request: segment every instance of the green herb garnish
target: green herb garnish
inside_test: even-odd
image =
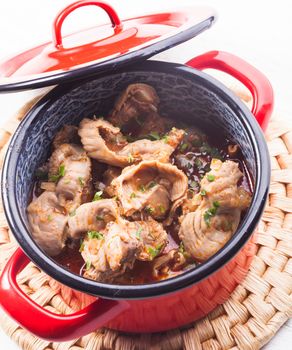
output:
[[[157,184],[157,182],[153,181],[152,181],[148,183],[147,188],[148,189],[150,189],[156,186]]]
[[[141,233],[143,230],[142,226],[141,228],[140,226],[136,233],[136,236],[138,240],[141,240]]]
[[[159,245],[153,248],[154,247],[148,247],[147,251],[150,256],[154,259],[160,252],[163,245],[161,245],[163,244]]]
[[[132,163],[134,160],[134,158],[132,154],[130,152],[128,155],[127,161],[128,159],[128,163]]]
[[[197,181],[191,181],[190,186],[192,188],[197,188],[199,184],[198,183]]]
[[[82,240],[80,240],[80,245],[79,252],[82,253],[84,249],[84,241]]]
[[[144,193],[145,191],[146,193],[146,189],[144,185],[142,184],[140,184],[138,188],[139,191]]]
[[[187,143],[183,143],[180,147],[180,151],[183,152],[188,148],[188,144]]]
[[[183,242],[180,242],[179,248],[178,251],[183,254],[185,253],[185,248]]]
[[[97,231],[88,231],[87,234],[89,239],[96,239],[100,240],[104,238],[103,234]]]
[[[150,207],[152,206],[147,206],[145,209],[147,213],[152,214],[154,213],[154,208]]]
[[[49,222],[52,221],[52,215],[48,215],[47,218]]]
[[[80,183],[81,187],[85,187],[84,186],[85,183],[83,178],[82,177],[78,177],[79,185]]]
[[[98,221],[104,221],[104,218],[98,215],[96,217],[97,222]]]
[[[208,227],[210,227],[210,222],[211,218],[215,216],[217,212],[217,210],[220,206],[220,203],[218,201],[214,201],[216,202],[213,202],[213,206],[206,211],[205,211],[204,215],[204,219]]]
[[[195,164],[197,168],[201,168],[202,166],[202,161],[198,158],[195,159]]]
[[[103,191],[100,191],[96,192],[94,196],[92,201],[93,201],[101,200],[102,199]]]
[[[166,210],[164,206],[160,204],[158,207],[161,213],[164,214]]]
[[[65,167],[64,165],[60,165],[58,169],[58,173],[55,175],[51,175],[49,178],[49,180],[53,182],[57,182],[59,179],[65,175]]]
[[[161,139],[165,142],[164,143],[168,144],[168,140],[169,141],[168,135],[164,135]]]
[[[154,131],[150,133],[149,134],[149,138],[153,140],[160,140],[160,136],[158,132]]]
[[[88,271],[91,267],[91,261],[87,260],[86,263],[86,270]]]
[[[130,196],[131,199],[136,198],[136,195],[133,191]]]
[[[207,174],[207,179],[209,182],[213,182],[215,180],[215,176],[212,174]]]
[[[69,211],[69,216],[72,217],[76,215],[76,209],[74,210],[70,212]]]
[[[200,193],[202,197],[203,196],[206,196],[206,190],[204,189],[202,189]]]

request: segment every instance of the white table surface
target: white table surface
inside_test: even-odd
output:
[[[214,7],[219,15],[217,23],[209,30],[185,44],[161,54],[156,58],[182,63],[193,57],[206,51],[219,49],[235,53],[260,69],[268,76],[274,88],[276,101],[275,106],[277,113],[288,121],[292,121],[292,68],[292,22],[291,18],[292,4],[290,0],[273,1],[275,0],[246,0],[242,1],[218,0],[193,1],[189,0],[159,0],[153,1],[139,0],[106,0],[115,7],[121,18],[135,14],[148,12],[160,8],[169,8],[176,5],[204,4]],[[57,12],[72,1],[68,0],[27,0],[23,1],[15,0],[6,1],[0,0],[0,40],[1,46],[0,59],[40,43],[50,40],[52,20]],[[68,33],[83,28],[95,25],[99,21],[105,21],[106,17],[102,12],[92,8],[80,9],[69,17],[64,24],[64,32]],[[0,95],[0,125],[4,123],[20,106],[32,96],[33,92],[22,92],[8,95]],[[291,348],[292,339],[292,323],[290,320],[264,349],[266,350],[279,350]],[[0,350],[15,350],[19,348],[0,330]]]

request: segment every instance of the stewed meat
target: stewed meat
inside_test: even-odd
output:
[[[68,222],[69,228],[69,235],[73,238],[79,238],[88,231],[99,231],[105,228],[106,224],[111,221],[116,221],[118,214],[118,207],[115,200],[111,199],[103,199],[95,201],[86,203],[79,206],[76,210],[70,217]]]
[[[156,159],[164,162],[168,162],[169,158],[183,138],[184,132],[183,130],[175,129],[171,130],[166,136],[165,139],[153,141],[146,139],[138,140],[134,142],[128,143],[121,133],[119,128],[115,127],[107,121],[102,119],[93,120],[85,118],[80,124],[79,131],[78,131],[84,148],[89,156],[90,157],[110,165],[121,167],[124,167],[140,161],[144,159]]]
[[[129,85],[126,89],[120,96],[116,102],[113,111],[112,111],[109,119],[111,123],[120,127],[127,122],[133,118],[137,118],[149,115],[158,111],[159,98],[154,88],[146,84],[138,83]]]
[[[124,215],[130,216],[137,211],[144,210],[154,218],[159,219],[164,218],[172,204],[184,196],[187,190],[187,177],[183,172],[173,165],[156,161],[142,161],[137,165],[124,169],[121,175],[113,181],[113,186],[115,187],[117,196],[121,202]]]
[[[91,162],[85,151],[79,146],[72,144],[63,144],[54,151],[49,161],[49,179],[57,183],[56,188],[56,192],[62,205],[69,205],[72,211],[79,206],[84,200],[82,199],[88,197],[91,191]]]
[[[66,228],[68,217],[66,213],[66,209],[59,204],[57,196],[54,192],[45,191],[37,198],[30,203],[27,209],[28,219],[31,229],[32,236],[42,249],[51,256],[54,256],[59,254],[64,246],[67,235],[67,228]]]
[[[250,195],[242,188],[238,187],[238,181],[243,175],[239,169],[238,164],[232,161],[221,162],[220,160],[213,160],[211,164],[211,171],[206,174],[201,182],[201,192],[193,198],[198,205],[195,211],[187,213],[183,218],[179,232],[179,236],[187,252],[198,261],[204,261],[221,249],[235,232],[240,222],[241,212],[247,208],[250,202]]]
[[[110,281],[119,275],[124,273],[127,268],[132,268],[137,256],[141,249],[142,244],[131,228],[132,223],[120,218],[117,221],[108,223],[105,229],[99,232],[89,232],[89,233],[83,242],[82,251],[82,256],[86,263],[87,272],[85,272],[85,276],[95,279],[105,281]]]

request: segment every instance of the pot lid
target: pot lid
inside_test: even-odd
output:
[[[147,58],[192,38],[210,27],[215,20],[215,11],[209,8],[198,6],[173,10],[121,20],[111,6],[101,1],[82,0],[68,6],[58,14],[53,24],[53,36],[52,41],[23,52],[18,55],[0,63],[0,92],[14,91],[42,87],[87,77],[131,63]],[[97,26],[63,37],[61,33],[62,24],[67,16],[73,11],[80,7],[94,4],[106,11],[111,23]]]

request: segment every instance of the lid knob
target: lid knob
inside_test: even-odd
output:
[[[62,25],[66,17],[72,12],[80,7],[92,5],[97,6],[105,10],[109,17],[114,28],[119,31],[122,29],[122,23],[114,9],[108,4],[102,1],[86,0],[81,0],[69,5],[58,14],[54,21],[53,26],[53,42],[56,48],[62,47],[62,38],[61,31]]]

